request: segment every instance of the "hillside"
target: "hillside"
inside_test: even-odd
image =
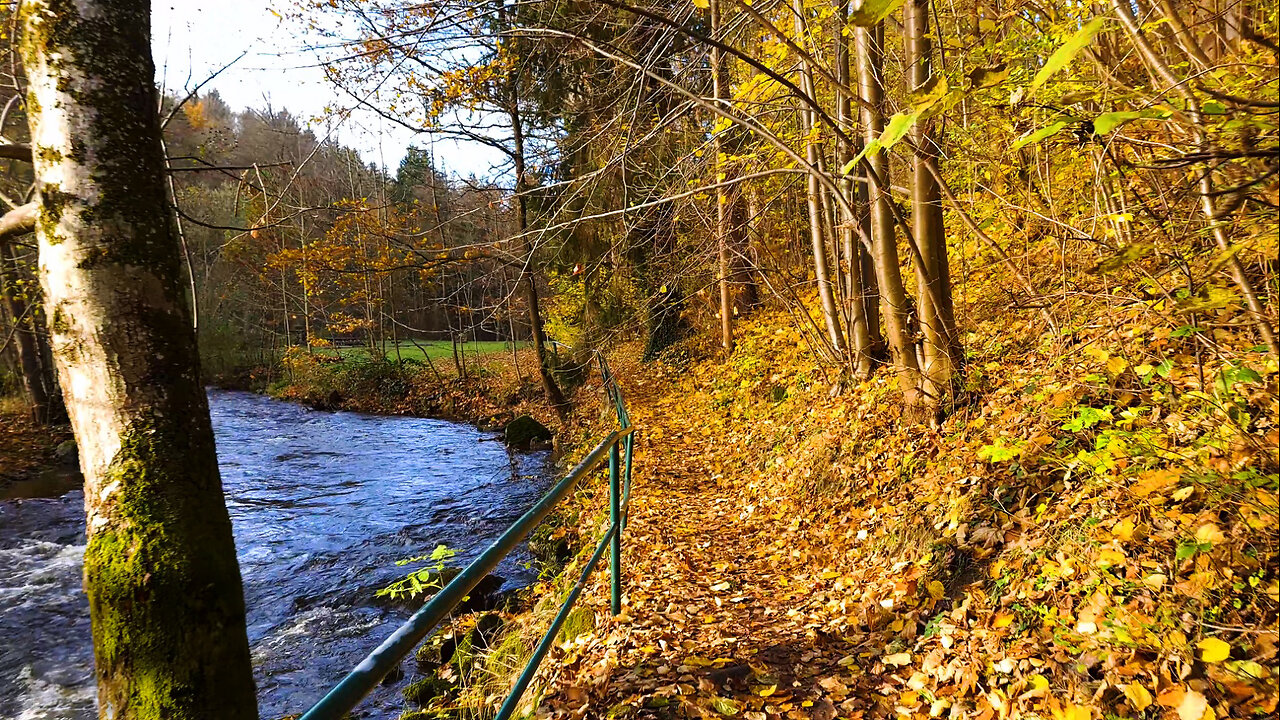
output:
[[[629,364],[621,371],[640,435],[633,515],[624,550],[628,589],[624,616],[607,621],[607,580],[600,576],[595,597],[601,626],[564,646],[542,707],[556,716],[675,717],[954,717],[971,711],[977,717],[1252,717],[1272,714],[1277,703],[1276,368],[1274,357],[1245,352],[1232,362],[1199,363],[1168,330],[1149,326],[1137,309],[1110,318],[1123,332],[1104,326],[1061,339],[1003,320],[980,322],[969,332],[964,400],[936,432],[900,420],[886,375],[847,389],[815,362],[785,316],[768,313],[750,323],[734,356],[672,365]]]

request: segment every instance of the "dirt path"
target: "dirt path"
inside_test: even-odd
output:
[[[817,629],[798,608],[813,599],[810,586],[792,579],[799,574],[784,531],[788,521],[764,508],[741,504],[735,488],[721,476],[710,418],[689,417],[673,397],[640,386],[632,414],[639,429],[631,514],[623,552],[627,599],[623,616],[610,627],[600,628],[598,643],[582,649],[581,659],[567,666],[544,706],[560,716],[670,718],[680,717],[815,718],[830,720],[840,714],[834,701],[845,699],[837,678],[853,662],[848,644]],[[597,581],[596,598],[607,592],[607,577]]]

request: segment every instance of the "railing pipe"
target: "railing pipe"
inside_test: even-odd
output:
[[[620,462],[618,444],[616,440],[609,448],[609,479],[610,523],[612,528],[620,528],[622,523]],[[611,611],[614,616],[621,614],[621,533],[613,531],[610,558],[611,602]]]
[[[611,433],[586,456],[573,470],[460,573],[369,655],[336,686],[298,720],[338,720],[364,698],[400,660],[428,635],[505,556],[571,491],[580,479],[597,468],[608,456],[612,462],[618,439],[631,434],[629,429]]]
[[[632,467],[634,440],[634,434],[630,434],[626,437],[625,444],[624,471],[624,488],[623,503],[624,507],[628,507],[628,503],[631,491]],[[629,518],[629,510],[625,510],[623,515],[621,528],[625,531]]]
[[[509,720],[516,710],[523,695],[534,677],[541,662],[551,647],[585,585],[591,573],[599,562],[605,550],[618,535],[619,527],[614,523],[598,544],[594,552],[548,630],[544,635],[494,720]]]

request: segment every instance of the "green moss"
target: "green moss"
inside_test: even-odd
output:
[[[217,696],[230,708],[255,706],[251,678],[236,671],[248,667],[248,648],[243,629],[243,602],[229,525],[216,483],[216,469],[200,472],[193,459],[212,456],[212,451],[175,424],[155,421],[134,424],[123,436],[121,447],[97,487],[114,489],[96,504],[106,522],[91,528],[85,555],[86,590],[90,605],[97,671],[103,695],[125,717],[142,720],[176,717],[209,717],[199,700]],[[237,717],[233,710],[220,716]]]
[[[434,675],[430,675],[412,683],[402,691],[405,700],[415,705],[424,706],[437,698],[447,697],[453,689],[453,684]]]
[[[450,662],[460,677],[464,678],[469,676],[477,658],[478,649],[475,643],[475,636],[471,633],[466,633],[458,643]]]
[[[442,710],[429,710],[417,709],[404,711],[402,714],[398,716],[397,720],[443,720],[450,717],[449,712]]]

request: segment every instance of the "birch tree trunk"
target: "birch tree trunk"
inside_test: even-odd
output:
[[[27,101],[37,184],[39,264],[56,363],[84,471],[87,523],[84,580],[90,608],[100,717],[118,720],[167,718],[248,720],[257,716],[241,585],[229,518],[224,504],[206,397],[202,386],[175,225],[167,199],[150,41],[150,9],[147,0],[26,0],[21,4],[22,54],[29,85]]]

